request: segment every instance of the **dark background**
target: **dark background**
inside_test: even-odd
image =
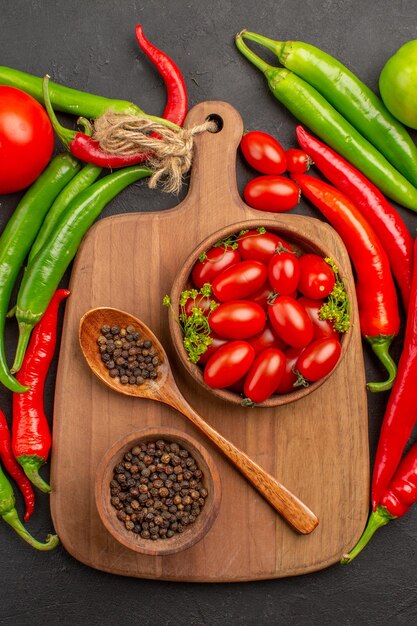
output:
[[[276,135],[287,149],[295,144],[295,120],[272,98],[261,75],[236,51],[233,36],[244,27],[280,40],[296,39],[317,45],[342,61],[376,92],[379,74],[386,60],[406,41],[417,38],[417,6],[414,0],[368,2],[343,0],[270,0],[253,3],[228,0],[180,1],[89,0],[81,1],[1,0],[0,63],[41,76],[48,72],[55,81],[90,92],[134,101],[151,114],[163,113],[165,89],[156,71],[138,49],[134,35],[135,23],[141,23],[148,38],[174,58],[185,76],[191,106],[205,100],[226,100],[240,111],[247,129],[259,129]],[[316,573],[293,578],[241,584],[180,584],[118,577],[90,569],[72,558],[62,546],[52,553],[37,553],[1,523],[0,560],[0,623],[5,626],[110,624],[213,625],[239,624],[354,625],[417,624],[417,506],[407,516],[381,529],[361,556],[348,566],[337,565]],[[187,192],[185,187],[178,199],[140,184],[124,192],[105,209],[103,216],[130,211],[163,210],[176,204]],[[369,431],[371,463],[375,453],[378,434],[388,394],[369,396]],[[52,527],[47,496],[37,494],[36,511],[27,528],[42,540]],[[0,229],[4,226],[22,194],[0,197]],[[48,414],[52,417],[56,359],[50,373],[45,397]],[[239,190],[254,174],[238,155],[237,170]],[[365,357],[368,380],[382,375],[366,348]],[[11,358],[17,338],[13,322],[7,326],[7,348]],[[417,218],[412,212],[397,208],[414,235],[417,225]],[[4,388],[0,390],[1,408],[11,417],[11,395]],[[321,217],[304,200],[294,212]],[[401,346],[401,334],[392,348],[397,359]],[[22,513],[22,501],[17,493],[17,506]],[[62,284],[68,284],[69,271]],[[264,58],[273,62],[268,52]],[[69,125],[73,120],[62,118]]]

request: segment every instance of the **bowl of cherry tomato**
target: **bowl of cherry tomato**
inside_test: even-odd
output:
[[[179,359],[192,377],[209,392],[224,400],[245,406],[279,406],[299,399],[313,392],[331,376],[345,354],[350,338],[349,304],[351,296],[340,275],[337,260],[318,242],[312,241],[296,231],[293,226],[278,228],[273,220],[264,220],[260,227],[259,221],[249,220],[222,229],[205,239],[191,254],[179,272],[166,302],[170,307],[169,323],[172,340]]]

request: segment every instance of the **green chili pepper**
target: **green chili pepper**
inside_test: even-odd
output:
[[[15,505],[15,498],[13,489],[8,479],[0,466],[0,515],[3,519],[8,524],[28,543],[37,550],[46,551],[52,550],[58,545],[59,541],[57,535],[47,535],[45,543],[40,542],[33,537],[25,528],[19,518]]]
[[[82,191],[90,186],[97,179],[103,169],[93,164],[87,164],[65,187],[58,196],[48,212],[44,220],[40,230],[33,244],[28,257],[27,265],[30,265],[33,259],[42,247],[49,242],[50,237],[56,225],[74,198]]]
[[[284,42],[276,41],[255,33],[244,31],[242,37],[248,39],[264,46],[275,54],[283,66],[296,74],[310,84],[372,144],[386,157],[388,161],[408,179],[413,185],[417,187],[417,147],[405,128],[388,110],[380,98],[344,65],[332,56],[312,45],[303,42],[293,41]]]
[[[389,163],[381,153],[358,132],[317,90],[291,71],[270,65],[265,62],[248,48],[239,33],[236,37],[236,44],[241,53],[265,74],[271,93],[300,121],[308,127],[319,137],[354,165],[386,195],[399,204],[417,212],[417,189]]]
[[[18,205],[0,237],[0,382],[10,389],[15,392],[24,392],[28,388],[19,384],[11,374],[6,361],[4,338],[4,330],[6,315],[12,291],[21,269],[39,230],[46,214],[56,197],[65,186],[75,175],[80,168],[80,163],[65,152],[53,159],[47,167],[25,194]]]
[[[51,102],[54,109],[63,112],[92,119],[96,119],[108,111],[143,116],[149,119],[154,120],[171,128],[178,129],[177,125],[165,119],[146,114],[140,107],[128,101],[108,98],[73,89],[50,81],[49,86]],[[27,93],[43,104],[43,79],[39,77],[8,67],[0,66],[0,85],[6,85],[18,88]]]
[[[19,324],[19,339],[12,371],[16,372],[20,369],[31,332],[34,326],[42,317],[58,285],[68,266],[74,257],[84,235],[107,204],[119,193],[129,185],[154,173],[151,169],[143,166],[130,166],[117,171],[101,179],[77,195],[55,226],[48,242],[39,251],[27,267],[21,283],[17,298],[16,317]]]

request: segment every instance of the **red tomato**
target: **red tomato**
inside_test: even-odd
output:
[[[304,350],[298,359],[295,368],[306,381],[313,382],[320,380],[333,370],[339,359],[341,352],[341,346],[338,340],[330,338],[322,338],[314,341]]]
[[[244,376],[236,382],[229,386],[227,389],[234,392],[235,393],[239,394],[243,394],[243,390],[245,378],[245,376]]]
[[[322,299],[328,296],[331,292],[335,284],[335,277],[333,269],[330,266],[322,257],[316,254],[304,254],[299,258],[300,272],[300,277],[298,289],[302,294],[310,298],[317,299]]]
[[[44,169],[51,158],[54,146],[54,136],[53,129],[46,111],[33,97],[18,89],[7,86],[0,86],[0,194],[6,194],[22,190],[32,184]]]
[[[284,394],[289,393],[295,390],[294,384],[298,378],[294,372],[294,368],[297,361],[299,357],[304,350],[304,348],[297,348],[291,347],[286,350],[284,354],[286,359],[284,372],[274,393],[280,394]]]
[[[303,297],[298,298],[298,302],[304,307],[313,324],[314,332],[314,338],[316,339],[325,337],[339,339],[339,333],[335,330],[331,321],[329,320],[324,320],[320,319],[319,314],[320,309],[323,304],[323,301],[302,296]]]
[[[246,341],[233,341],[219,348],[209,360],[204,370],[204,379],[207,385],[213,388],[225,388],[235,383],[247,373],[253,362],[255,354],[253,348]]]
[[[313,325],[304,308],[298,301],[287,295],[282,295],[277,298],[268,310],[269,319],[276,333],[289,345],[295,347],[305,347],[313,340]]]
[[[296,183],[291,179],[281,176],[266,176],[268,175],[255,178],[247,183],[244,190],[244,199],[249,206],[256,209],[275,213],[284,212],[294,208],[298,204],[300,196],[300,190]]]
[[[295,254],[291,252],[281,251],[283,252],[277,252],[271,259],[268,265],[268,279],[275,292],[281,295],[288,295],[294,292],[297,288],[300,276],[300,272],[299,261]]]
[[[236,300],[223,303],[212,312],[209,319],[209,323],[211,328],[214,332],[222,337],[229,339],[245,339],[255,335],[263,330],[266,322],[266,313],[258,304],[247,300]]]
[[[268,321],[267,321],[265,326],[263,330],[255,336],[248,338],[248,342],[254,347],[256,355],[258,354],[267,348],[276,348],[280,350],[285,350],[286,346],[285,342],[279,337],[276,334]]]
[[[240,145],[241,150],[246,161],[256,170],[264,174],[282,174],[286,169],[286,164],[285,151],[281,145],[272,135],[259,131],[251,131],[244,134],[241,140]]]
[[[264,401],[274,393],[285,370],[285,357],[283,352],[275,348],[268,348],[257,355],[246,377],[244,385],[244,395],[255,403],[260,403]]]
[[[212,283],[212,287],[213,293],[218,300],[222,302],[233,300],[243,299],[253,294],[263,286],[267,278],[267,270],[266,266],[258,261],[249,260],[245,260],[231,266],[216,276]]]
[[[242,259],[247,259],[256,260],[266,264],[267,265],[271,258],[279,247],[280,245],[286,249],[291,251],[292,249],[288,243],[276,234],[270,232],[260,233],[256,230],[250,230],[238,237],[238,251]]]
[[[212,332],[211,331],[210,336],[212,339],[212,343],[208,346],[206,351],[199,356],[198,364],[202,364],[202,365],[206,364],[211,357],[217,350],[219,348],[229,342],[228,340],[219,336]]]
[[[248,298],[250,300],[257,303],[266,311],[268,307],[268,303],[269,299],[273,294],[274,292],[268,281],[263,287]]]
[[[195,264],[192,271],[192,278],[196,287],[200,288],[206,283],[212,283],[213,279],[221,272],[232,265],[240,261],[240,256],[237,250],[223,246],[216,246],[206,252],[206,258],[202,261],[198,260]]]
[[[200,294],[195,298],[190,297],[186,302],[184,306],[185,312],[187,316],[191,316],[193,308],[200,308],[206,317],[210,313],[210,305],[212,302],[216,302],[216,299],[212,297],[203,296]]]
[[[309,156],[302,150],[298,149],[290,149],[286,151],[287,170],[290,174],[295,173],[304,173],[308,171],[313,162]]]

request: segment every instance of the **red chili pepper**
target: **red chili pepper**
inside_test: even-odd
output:
[[[357,274],[356,287],[362,336],[369,342],[374,352],[390,375],[386,381],[378,383],[368,383],[367,387],[372,391],[384,391],[391,388],[396,375],[396,366],[388,351],[393,338],[399,332],[400,322],[396,292],[387,255],[375,232],[351,200],[344,194],[332,186],[307,174],[293,176],[302,192],[316,207],[333,226],[344,242]]]
[[[374,510],[381,501],[388,485],[399,463],[405,447],[417,421],[417,405],[415,397],[415,391],[417,387],[417,239],[414,245],[414,266],[411,293],[402,352],[399,360],[397,377],[388,401],[381,428],[374,466],[372,482],[372,505]]]
[[[303,149],[312,159],[315,165],[330,182],[352,200],[371,225],[383,245],[389,259],[393,275],[399,286],[406,311],[409,303],[413,260],[413,239],[405,224],[398,213],[389,203],[377,187],[373,184],[358,170],[328,146],[309,134],[302,126],[297,126],[296,133],[298,142]]]
[[[361,537],[356,545],[348,554],[344,555],[341,561],[343,563],[348,563],[354,559],[368,543],[378,528],[382,527],[394,519],[401,517],[407,513],[409,509],[417,500],[417,441],[410,449],[401,462],[390,483],[388,488],[385,492],[380,504],[369,516],[368,523]]]
[[[35,327],[21,368],[16,377],[22,383],[31,387],[26,393],[13,393],[13,400],[12,445],[14,455],[29,479],[36,486],[42,491],[49,492],[50,488],[38,473],[40,468],[47,460],[51,445],[51,437],[49,425],[44,410],[44,390],[45,380],[54,354],[56,343],[58,309],[62,300],[71,293],[66,289],[59,289],[55,293],[47,309],[40,322]]]
[[[184,79],[176,63],[166,54],[157,48],[144,36],[142,27],[139,23],[136,27],[136,38],[141,48],[156,67],[164,81],[167,93],[166,105],[162,117],[176,125],[182,126],[188,110],[188,97]],[[72,155],[84,162],[94,164],[104,168],[118,168],[138,164],[146,160],[148,155],[141,153],[125,156],[111,153],[101,148],[100,143],[85,133],[72,131],[61,126],[53,113],[48,111],[55,130],[61,140]]]
[[[23,520],[28,521],[32,514],[34,509],[35,496],[32,485],[19,464],[14,457],[12,447],[12,438],[5,415],[0,408],[0,457],[7,471],[17,484],[23,496],[25,503],[26,511]]]

